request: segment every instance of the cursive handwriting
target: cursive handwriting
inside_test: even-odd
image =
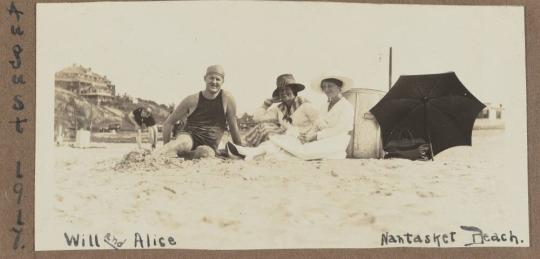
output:
[[[417,234],[406,233],[402,234],[389,234],[389,232],[382,233],[381,242],[381,246],[387,246],[391,244],[404,244],[408,245],[417,244],[432,244],[441,247],[441,243],[443,244],[447,244],[456,242],[455,236],[457,232],[443,233]]]
[[[85,234],[80,233],[72,234],[64,232],[64,236],[67,247],[86,248],[101,248],[101,241],[116,250],[122,248],[126,244],[127,240],[126,238],[120,238],[110,233],[105,234],[102,239],[99,234],[92,233],[92,234],[87,233]],[[177,244],[174,237],[170,236],[161,236],[153,234],[143,234],[136,232],[133,235],[133,242],[131,248],[160,248],[171,247]]]
[[[489,233],[491,234],[486,233],[479,228],[474,226],[461,226],[460,229],[470,232],[471,236],[472,242],[464,244],[466,245],[464,246],[483,245],[489,243],[513,243],[517,245],[524,242],[523,240],[519,239],[517,235],[516,235],[510,230],[506,233]]]
[[[25,188],[22,179],[23,177],[22,162],[18,159],[15,164],[15,181],[12,190],[15,197],[17,206],[15,210],[16,217],[15,224],[9,229],[14,235],[12,249],[14,250],[25,249],[24,239],[23,239],[25,231],[24,212],[22,204],[24,199]],[[11,82],[14,86],[26,84],[23,74],[17,71],[23,66],[23,61],[22,57],[24,48],[21,43],[16,43],[11,47],[12,59],[8,61],[12,69]],[[11,37],[21,37],[24,33],[24,31],[18,23],[22,20],[24,12],[18,9],[14,1],[12,1],[7,11],[10,17],[15,18],[11,26]],[[11,107],[18,115],[25,110],[24,97],[19,93],[13,94],[13,104]],[[11,124],[15,124],[15,131],[21,134],[24,132],[23,123],[26,123],[28,120],[19,116],[15,116],[15,120],[9,121],[7,122]]]
[[[397,234],[386,232],[382,233],[380,246],[398,246],[402,247],[413,246],[434,246],[438,247],[447,246],[478,246],[490,244],[509,244],[518,245],[524,243],[524,240],[520,239],[518,235],[511,230],[504,232],[495,232],[487,233],[478,227],[474,226],[460,226],[459,231],[454,231],[443,233],[426,233],[422,234],[402,233]]]

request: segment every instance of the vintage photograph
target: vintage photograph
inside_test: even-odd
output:
[[[423,247],[529,247],[524,9],[518,6],[456,6],[254,1],[191,1],[143,2],[37,3],[36,32],[36,115],[35,250],[136,249],[269,249]]]

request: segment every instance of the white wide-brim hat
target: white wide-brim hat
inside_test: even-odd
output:
[[[336,79],[342,82],[341,92],[343,93],[346,92],[352,88],[353,84],[353,80],[338,73],[328,73],[319,77],[312,81],[311,86],[312,90],[319,93],[323,93],[321,86],[322,81],[326,79]]]

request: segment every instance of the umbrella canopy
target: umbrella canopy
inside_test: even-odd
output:
[[[474,122],[479,112],[486,106],[472,95],[459,80],[454,72],[438,74],[414,75],[401,76],[390,90],[370,111],[376,118],[381,128],[381,132],[384,146],[392,140],[403,138],[403,132],[407,132],[415,138],[422,138],[431,144],[433,155],[453,146],[466,145],[471,145],[471,136]]]

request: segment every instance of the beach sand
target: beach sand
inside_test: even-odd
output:
[[[51,212],[37,215],[44,224],[36,230],[39,237],[51,236],[39,246],[60,249],[67,249],[63,233],[111,233],[132,243],[133,232],[173,235],[177,243],[176,248],[212,249],[293,248],[326,248],[381,247],[381,233],[423,233],[459,231],[460,225],[487,226],[500,226],[504,231],[515,219],[509,211],[509,203],[516,202],[509,191],[503,191],[509,177],[500,174],[511,174],[503,169],[504,153],[498,151],[504,131],[475,131],[473,135],[474,147],[456,147],[439,154],[434,161],[358,159],[315,161],[247,161],[212,159],[184,161],[174,158],[128,163],[121,163],[124,156],[135,149],[135,144],[110,144],[98,143],[96,148],[83,149],[56,147],[54,151],[56,159],[51,191]],[[463,246],[463,241],[447,246]]]

